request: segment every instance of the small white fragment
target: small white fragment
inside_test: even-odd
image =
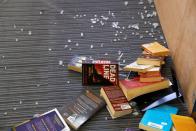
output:
[[[68,46],[69,45],[65,45],[64,48],[67,48]]]
[[[127,61],[124,59],[123,62],[124,63]]]
[[[40,87],[40,84],[37,84],[37,87]]]
[[[104,117],[105,120],[108,120],[108,117]]]
[[[14,29],[16,29],[16,25],[14,23]]]
[[[34,113],[33,118],[37,118],[40,117],[40,114],[35,114]]]
[[[134,116],[138,116],[139,114],[139,112],[134,112],[132,113]]]
[[[127,6],[128,5],[128,1],[124,1],[124,5]]]
[[[63,14],[64,12],[64,10],[62,10],[61,9],[60,14]]]
[[[141,15],[141,19],[144,19],[144,16],[142,12]]]
[[[63,61],[61,59],[59,62],[59,65],[63,65]]]
[[[93,45],[91,45],[90,47],[92,50],[93,46]]]
[[[99,46],[103,47],[104,45],[104,43],[100,43],[102,44]]]
[[[144,2],[140,0],[138,3],[140,5],[144,4]]]
[[[7,115],[9,113],[5,112],[4,111],[4,115]]]
[[[122,52],[119,57],[117,59],[119,62],[120,60],[124,54]]]
[[[14,107],[13,110],[16,110],[18,108]]]
[[[5,57],[6,56],[2,56],[3,60]]]
[[[103,27],[104,23],[103,20],[102,22],[101,20],[100,23]]]
[[[139,24],[137,23],[132,25],[131,24],[131,28],[138,30],[139,30]]]
[[[159,25],[159,23],[154,23],[152,24],[154,28],[157,28]]]
[[[68,84],[71,82],[68,80],[67,83]]]
[[[15,41],[18,42],[18,38],[16,38]]]
[[[22,33],[24,30],[23,28],[20,29]]]
[[[22,104],[24,102],[21,100],[20,99],[19,104]]]
[[[72,49],[73,48],[69,48],[70,52]]]
[[[76,43],[76,46],[79,46],[79,43]]]
[[[50,48],[47,50],[52,51],[52,49]]]
[[[112,22],[112,27],[115,28],[121,28],[118,26],[119,22]]]
[[[37,101],[36,100],[35,105],[38,105],[40,103]]]
[[[106,55],[108,55],[107,51],[104,55],[108,56]]]
[[[44,12],[40,11],[39,14],[42,15],[43,13]]]
[[[7,68],[5,65],[4,69],[6,70]]]
[[[32,31],[28,31],[28,35],[32,35]]]
[[[82,31],[80,35],[82,36],[80,37],[84,37],[84,33]]]
[[[67,41],[68,43],[72,42],[69,38]]]
[[[113,39],[114,42],[118,41],[116,40],[118,39]]]
[[[110,17],[101,16],[102,19],[107,21],[109,18]]]
[[[86,14],[82,15],[85,16],[86,16]]]
[[[148,0],[148,3],[151,4],[153,3],[153,0]]]
[[[91,29],[92,28],[95,26],[91,25]]]
[[[163,40],[165,38],[161,35],[160,34],[160,39]]]

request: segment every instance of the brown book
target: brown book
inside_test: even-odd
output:
[[[168,56],[169,54],[169,50],[165,47],[159,43],[157,42],[152,42],[154,43],[143,44],[142,47],[145,51],[150,53],[151,55],[158,56]]]
[[[131,113],[132,111],[131,107],[128,102],[127,99],[120,88],[115,86],[104,86],[106,87],[102,87],[100,93],[101,95],[105,100],[107,104],[107,108],[110,114],[113,119],[126,115]]]
[[[128,101],[138,96],[152,92],[167,88],[171,85],[171,82],[167,79],[166,78],[158,82],[141,82],[139,81],[139,77],[134,77],[136,78],[130,79],[120,80],[119,83],[120,88],[121,88],[125,95],[128,100]]]
[[[148,65],[160,66],[165,63],[164,61],[164,57],[158,56],[154,56],[147,54],[143,54],[138,58],[137,59],[137,64]]]

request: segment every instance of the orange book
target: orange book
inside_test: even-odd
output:
[[[145,51],[150,53],[151,55],[158,56],[168,56],[169,54],[169,49],[168,49],[160,44],[161,43],[155,42],[152,43],[144,44],[143,43],[142,47]]]
[[[161,73],[159,72],[149,72],[145,73],[141,73],[139,74],[140,76],[140,82],[151,82],[162,81],[160,80],[164,79],[161,75]]]
[[[120,80],[119,85],[124,93],[128,100],[130,100],[138,96],[152,92],[167,88],[171,85],[171,82],[167,79],[166,78],[158,82],[140,82],[139,77],[134,77],[136,78],[130,79]]]
[[[176,130],[177,131],[196,131],[196,124],[193,118],[185,116],[175,115],[171,115],[172,120],[175,128]]]

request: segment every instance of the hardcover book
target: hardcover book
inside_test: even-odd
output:
[[[161,73],[159,72],[149,72],[145,73],[141,73],[139,74],[140,76],[140,82],[151,82],[162,81],[160,80],[164,79],[161,75]]]
[[[151,55],[160,56],[168,56],[169,54],[169,50],[165,47],[161,45],[161,44],[157,42],[152,42],[154,43],[143,44],[142,47],[145,51],[150,53]]]
[[[91,59],[85,56],[81,56],[75,55],[71,60],[68,65],[68,69],[71,70],[82,73],[82,61],[85,60],[89,60]]]
[[[125,70],[123,71],[128,71],[141,72],[143,73],[146,72],[154,67],[153,65],[140,65],[136,63],[138,62],[134,62],[130,64],[125,66],[123,69]]]
[[[54,109],[50,111],[45,113],[40,116],[36,118],[34,118],[31,120],[25,122],[21,124],[17,125],[14,127],[13,128],[14,131],[70,131],[70,128],[69,128],[60,114],[57,109]]]
[[[141,82],[139,81],[139,77],[136,77],[132,79],[128,79],[120,80],[119,85],[122,90],[124,93],[128,100],[128,101],[138,96],[149,93],[163,89],[168,88],[169,88],[170,85],[171,87],[171,83],[169,79],[166,79],[166,78],[161,81],[157,82]]]
[[[89,85],[118,85],[118,64],[110,61],[102,60],[90,60],[86,61],[83,61],[82,68],[82,84],[86,86]]]
[[[104,86],[106,87],[102,87],[100,91],[101,96],[104,98],[107,104],[107,108],[110,114],[113,119],[116,118],[129,114],[132,112],[132,109],[127,100],[127,99],[120,88],[115,86]]]
[[[97,112],[103,107],[104,107],[105,103],[103,99],[96,95],[91,91],[87,90],[86,90],[80,94],[74,101],[69,104],[66,105],[59,110],[62,115],[64,119],[73,129],[77,130],[82,125]]]
[[[193,118],[186,116],[175,115],[171,115],[172,120],[175,128],[177,131],[196,131],[196,124]]]
[[[151,109],[147,110],[144,115],[142,119],[139,124],[139,128],[144,130],[151,131],[170,131],[172,126],[171,114],[176,114],[178,112],[178,108],[166,105],[164,105]]]

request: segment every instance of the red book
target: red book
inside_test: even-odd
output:
[[[101,90],[101,95],[105,100],[107,104],[107,107],[109,111],[111,116],[113,117],[111,118],[115,118],[131,113],[132,111],[131,107],[128,102],[128,101],[120,87],[114,86],[105,86],[107,87],[102,87]]]
[[[119,85],[122,90],[127,98],[129,100],[130,100],[138,96],[152,92],[167,88],[171,85],[171,83],[168,79],[164,79],[158,82],[140,82],[140,78],[138,77],[134,77],[136,78],[130,79],[120,80]]]

